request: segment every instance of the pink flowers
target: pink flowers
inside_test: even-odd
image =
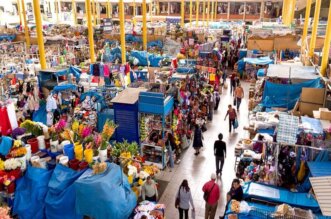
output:
[[[102,136],[100,134],[96,134],[98,135],[95,135],[94,140],[95,140],[95,144],[99,146],[101,144],[102,140]]]
[[[83,128],[82,133],[82,137],[83,139],[87,137],[92,134],[92,128],[87,126]]]
[[[63,119],[62,119],[56,124],[55,125],[55,129],[58,133],[59,132],[63,131],[66,126],[66,121]]]

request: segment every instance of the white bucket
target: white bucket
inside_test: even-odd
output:
[[[38,142],[39,150],[43,150],[46,149],[45,140],[45,136],[41,135],[43,136],[38,136],[37,138]]]
[[[27,151],[26,156],[26,160],[30,160],[31,156],[31,145],[30,144],[26,144],[25,147]]]

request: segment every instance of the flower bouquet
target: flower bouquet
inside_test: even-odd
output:
[[[10,151],[8,155],[5,157],[10,158],[14,158],[21,163],[21,169],[24,170],[26,169],[26,157],[27,151],[26,147],[23,146],[21,141],[19,140],[15,140],[13,146]]]
[[[17,179],[21,177],[21,169],[22,163],[16,159],[14,158],[10,158],[5,161],[4,164],[5,169],[8,174],[8,176],[11,176]]]
[[[25,129],[27,133],[31,133],[33,135],[37,137],[38,136],[43,135],[43,128],[37,123],[30,120],[25,120],[24,122],[20,124],[20,128],[24,128]]]
[[[12,219],[12,217],[10,217],[10,208],[8,207],[2,206],[4,207],[0,207],[0,219]]]

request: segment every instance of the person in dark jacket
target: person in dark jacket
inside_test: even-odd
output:
[[[222,171],[224,163],[224,161],[226,157],[226,144],[223,140],[222,142],[223,136],[221,133],[218,135],[218,139],[220,140],[216,140],[214,144],[214,152],[216,163],[216,175],[220,174],[221,175],[222,175]]]
[[[197,155],[201,152],[199,152],[201,148],[202,146],[203,148],[203,144],[202,139],[203,141],[202,131],[199,125],[195,125],[194,138],[193,142],[193,146],[196,151],[195,155]]]
[[[233,200],[242,201],[243,199],[243,190],[240,184],[240,183],[239,179],[233,179],[231,188],[229,192],[227,194],[227,202],[231,201],[229,200]]]

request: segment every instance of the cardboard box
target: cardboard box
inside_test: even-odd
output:
[[[303,102],[318,104],[319,104],[323,106],[324,105],[324,101],[325,89],[321,88],[303,88],[302,91],[300,101]]]
[[[323,120],[331,120],[331,111],[320,111],[320,119]]]

